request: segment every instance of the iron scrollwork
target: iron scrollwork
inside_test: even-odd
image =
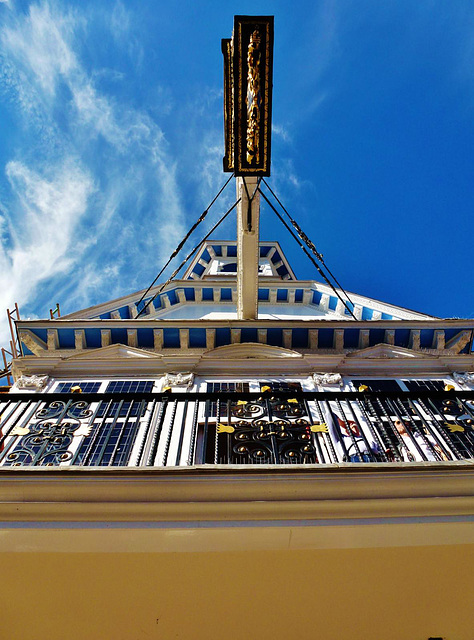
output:
[[[219,458],[225,457],[229,463],[246,464],[264,463],[275,464],[290,464],[313,463],[318,461],[314,444],[311,423],[303,404],[295,399],[281,399],[273,397],[250,401],[239,401],[230,403],[228,415],[224,420],[228,423],[218,422],[217,431],[220,436],[218,442]]]
[[[89,424],[84,425],[82,421],[90,417],[92,413],[86,401],[73,401],[54,401],[36,412],[35,416],[39,421],[24,427],[15,426],[10,435],[23,436],[14,450],[6,456],[5,464],[16,466],[26,465],[39,466],[54,466],[68,461],[73,457],[70,447],[74,437],[88,435],[90,428]]]

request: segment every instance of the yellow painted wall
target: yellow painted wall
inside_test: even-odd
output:
[[[4,640],[67,640],[227,639],[372,640],[426,640],[431,636],[440,636],[450,640],[474,640],[473,596],[474,548],[471,544],[438,546],[278,551],[147,553],[0,553],[0,637]]]

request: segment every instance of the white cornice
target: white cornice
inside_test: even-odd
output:
[[[389,518],[459,517],[472,515],[474,511],[474,463],[464,461],[451,463],[353,464],[327,465],[292,467],[291,473],[268,465],[248,468],[209,466],[189,468],[145,469],[125,469],[63,468],[51,470],[0,468],[0,520],[4,522],[38,520],[45,522],[70,520],[123,522],[146,521],[202,522],[209,521],[300,521]]]
[[[304,328],[345,328],[368,329],[392,329],[415,328],[419,329],[454,328],[462,328],[467,329],[474,328],[474,319],[461,319],[457,318],[435,319],[385,320],[356,321],[349,319],[326,319],[322,317],[317,319],[311,318],[307,320],[294,320],[290,318],[282,320],[260,319],[250,321],[233,319],[215,319],[211,320],[203,319],[126,319],[121,320],[111,319],[102,320],[92,319],[73,319],[65,318],[50,320],[21,320],[16,322],[17,329],[21,329],[98,328],[138,328],[183,327],[190,328],[195,327],[204,328],[208,327],[263,328],[267,327]]]
[[[367,374],[379,376],[410,375],[448,375],[453,372],[474,371],[474,355],[442,355],[422,354],[415,358],[375,358],[359,357],[354,353],[350,354],[330,352],[300,352],[300,357],[283,357],[266,352],[266,356],[255,358],[239,357],[240,349],[235,350],[235,357],[208,357],[204,349],[186,350],[165,350],[159,355],[147,351],[151,357],[144,357],[140,354],[133,355],[133,349],[122,347],[129,352],[128,357],[94,357],[99,350],[91,350],[81,353],[80,357],[74,357],[74,350],[61,355],[57,350],[46,356],[27,356],[13,361],[13,374],[15,379],[22,375],[48,375],[53,377],[84,376],[157,376],[168,372],[191,371],[199,375],[256,375],[260,374],[275,375],[308,375],[314,372],[338,372],[345,375],[362,375]]]

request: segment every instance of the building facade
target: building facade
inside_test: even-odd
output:
[[[2,624],[12,638],[83,638],[242,638],[250,635],[263,638],[442,638],[464,640],[472,638],[474,390],[473,320],[435,318],[352,293],[346,307],[329,286],[313,280],[298,280],[277,242],[258,243],[257,312],[255,319],[239,319],[237,242],[209,240],[203,244],[181,280],[130,295],[59,318],[47,320],[20,320],[15,324],[22,354],[13,361],[14,387],[2,397],[0,469],[4,571]]]

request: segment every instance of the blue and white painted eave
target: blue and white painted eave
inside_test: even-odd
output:
[[[140,319],[172,319],[176,317],[183,319],[205,318],[209,313],[221,310],[224,318],[229,319],[231,313],[236,318],[236,302],[237,290],[235,278],[220,278],[197,283],[183,280],[172,282],[160,293],[160,285],[152,288],[140,303],[144,291],[138,292],[64,316],[65,319],[79,319],[126,320],[135,319],[141,311]],[[290,281],[282,283],[271,278],[261,278],[259,284],[259,318],[284,317],[291,318],[300,315],[317,320],[346,319],[353,322],[353,318],[329,286],[315,281]],[[358,320],[394,320],[433,319],[433,317],[353,293],[348,294],[354,304],[348,304]]]
[[[161,291],[162,285],[157,285],[148,291],[143,301],[144,290],[67,315],[67,319],[94,318],[105,320],[131,320],[138,316],[150,319],[202,319],[209,318],[236,319],[237,274],[224,271],[228,267],[237,270],[237,247],[234,241],[206,241],[200,248],[181,280],[173,280]],[[313,280],[297,280],[278,242],[260,242],[260,260],[262,273],[259,277],[259,319],[342,319],[353,320],[351,314],[341,301],[345,297],[339,290],[339,298],[330,286]],[[347,305],[358,320],[402,320],[432,318],[428,315],[413,311],[357,294],[349,292],[350,301]]]
[[[259,277],[259,313],[257,321],[237,321],[236,302],[237,292],[236,273],[228,273],[225,268],[236,269],[236,242],[208,241],[203,244],[181,280],[173,280],[160,292],[161,284],[153,287],[142,301],[144,290],[52,320],[21,320],[16,323],[23,355],[45,355],[97,349],[119,344],[156,352],[179,350],[207,350],[232,344],[255,343],[310,352],[341,352],[369,348],[381,343],[407,349],[469,354],[472,348],[474,320],[443,320],[349,292],[354,319],[329,286],[312,280],[297,280],[278,243],[274,242],[260,242],[260,259],[263,273]]]
[[[460,354],[471,354],[474,329],[474,320],[351,321],[335,320],[294,320],[287,322],[279,320],[240,321],[214,320],[134,320],[61,319],[49,321],[31,320],[20,320],[16,324],[24,355],[44,356],[74,351],[93,350],[116,344],[162,353],[178,350],[207,350],[226,345],[248,343],[259,343],[302,351],[321,352],[346,352],[384,344],[420,351],[439,353],[446,352]]]

